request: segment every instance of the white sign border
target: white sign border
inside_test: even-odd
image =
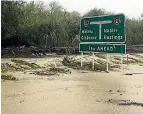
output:
[[[107,15],[102,15],[98,16],[86,17],[82,17],[80,20],[80,32],[79,32],[81,36],[81,20],[84,19],[88,18],[101,17],[112,16],[123,15],[124,17],[124,34],[125,38],[124,42],[94,42],[95,43],[125,43],[126,41],[126,32],[125,27],[126,29],[125,25],[126,21],[125,14],[123,13],[117,13],[119,14]],[[83,43],[81,40],[81,38],[79,38],[80,42]],[[88,43],[92,43],[92,42],[88,42]],[[84,43],[85,43],[85,42],[84,41]]]
[[[112,53],[102,52],[98,52],[86,51],[80,51],[80,44],[91,44],[89,43],[79,43],[79,52],[84,53],[95,53],[108,54],[126,54],[126,44],[121,43],[123,44],[114,44],[116,45],[125,45],[125,53]],[[99,43],[105,45],[106,43]],[[113,44],[109,44],[107,43],[107,45],[113,45]],[[96,43],[91,43],[94,44],[98,44]]]

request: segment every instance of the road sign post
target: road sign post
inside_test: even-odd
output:
[[[108,66],[109,62],[109,58],[108,53],[113,53],[126,54],[126,44],[124,44],[126,40],[125,29],[125,18],[124,14],[118,14],[116,15],[96,16],[92,17],[85,17],[81,19],[80,24],[80,41],[79,48],[80,52],[93,52],[94,55],[95,51],[97,53],[107,53],[107,72],[109,71],[109,67]],[[121,73],[122,71],[122,63],[123,59],[121,56]],[[94,60],[92,62],[92,69],[94,69]],[[82,66],[82,61],[81,64]],[[92,58],[94,59],[94,57]]]
[[[123,73],[123,55],[121,53],[121,73]]]
[[[92,70],[94,70],[94,61],[95,57],[93,52],[92,63]]]
[[[106,66],[107,70],[106,68],[107,72],[109,72],[109,57],[107,53],[106,60],[107,60],[106,63],[107,63]]]
[[[83,60],[82,62],[83,56],[83,52],[81,52],[81,68],[83,65]]]

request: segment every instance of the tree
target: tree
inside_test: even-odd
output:
[[[12,43],[8,45],[10,45],[16,42],[14,40],[18,39],[16,37],[19,32],[20,28],[19,30],[21,23],[22,15],[23,15],[21,7],[22,7],[22,5],[26,2],[18,1],[20,2],[16,1],[2,1],[1,8],[2,9],[1,12],[1,23],[2,21],[1,25],[2,37],[1,36],[2,40],[2,46],[7,45],[8,43],[7,41],[12,38],[13,38],[13,42],[10,42]]]
[[[125,15],[126,19],[125,26],[126,33],[126,37],[127,41],[126,40],[127,45],[134,45],[143,44],[143,18],[142,20],[140,19],[130,19],[126,16]],[[84,16],[85,17],[90,16],[94,16],[105,15],[114,14],[110,12],[106,12],[106,11],[102,9],[97,9],[95,8],[87,12]]]
[[[31,1],[33,2],[13,1],[2,1],[1,10],[1,19],[2,41],[1,39],[3,48],[4,47],[11,46],[17,46],[24,45],[29,46],[31,45],[43,47],[66,46],[71,46],[74,39],[79,35],[80,25],[80,20],[81,16],[78,12],[74,11],[73,12],[69,12],[61,5],[57,2],[54,1],[49,4],[46,7],[43,2],[37,2]],[[143,20],[139,19],[132,19],[126,18],[126,28],[127,44],[129,45],[142,44],[143,40]],[[107,12],[105,11],[107,10],[94,8],[87,12],[83,17],[90,16],[95,16],[112,14],[113,13]]]

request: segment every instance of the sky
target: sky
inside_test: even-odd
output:
[[[96,8],[94,7],[98,8],[102,8],[109,12],[118,13],[123,13],[129,17],[130,18],[138,18],[140,17],[141,19],[141,14],[143,14],[143,0],[54,0],[56,1],[58,1],[60,4],[61,5],[69,11],[77,11],[81,14],[83,15],[84,14],[90,10],[91,9]],[[46,4],[50,3],[49,2],[53,1],[53,0],[41,0]]]

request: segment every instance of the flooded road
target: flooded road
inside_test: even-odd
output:
[[[131,100],[141,102],[143,102],[143,92],[140,90],[143,90],[143,78],[141,75],[129,77],[130,76],[124,76],[116,73],[116,75],[113,73],[98,73],[88,72],[84,73],[77,71],[73,71],[73,73],[69,75],[64,75],[60,77],[45,79],[35,79],[15,81],[10,81],[2,82],[2,114],[12,114],[10,113],[19,114],[36,114],[34,113],[43,114],[47,113],[52,114],[80,114],[78,113],[87,114],[124,114],[139,113],[143,113],[143,107],[139,106],[121,106],[107,102],[109,99],[124,100]]]
[[[29,74],[29,72],[11,72],[12,75],[19,79],[18,81],[2,81],[2,114],[143,114],[143,74],[139,73],[134,75],[123,75],[118,71],[113,71],[109,73],[101,72],[96,72],[81,70],[76,70],[70,69],[71,73],[67,74],[63,74],[50,76],[40,76],[32,74]],[[32,60],[39,64],[44,66],[49,63],[47,60],[55,61],[52,59],[48,59],[43,58],[41,59],[27,59],[32,62]],[[129,72],[142,72],[143,66],[135,65],[129,65],[128,68],[130,69]],[[4,62],[10,62],[9,58],[1,61]],[[118,105],[124,102],[124,100],[126,105]],[[130,104],[125,101],[130,101]]]

